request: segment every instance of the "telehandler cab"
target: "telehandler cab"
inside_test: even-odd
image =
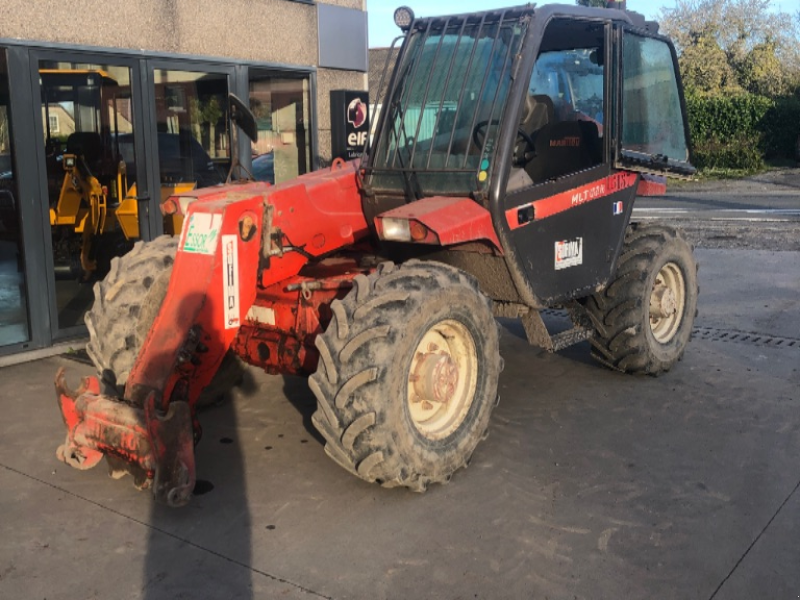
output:
[[[113,261],[108,277],[94,286],[95,304],[86,317],[90,338],[87,350],[99,373],[71,392],[61,370],[55,384],[68,435],[58,457],[76,468],[91,468],[105,455],[113,473],[128,472],[159,501],[176,507],[189,502],[195,482],[194,447],[201,434],[197,405],[237,377],[237,357],[268,372],[306,375],[319,404],[312,421],[326,441],[325,452],[346,470],[368,481],[420,491],[467,465],[479,441],[486,436],[502,369],[496,316],[520,318],[530,342],[553,352],[587,338],[599,362],[623,372],[656,374],[669,370],[683,354],[692,330],[698,292],[695,259],[683,235],[668,226],[629,224],[636,191],[664,187],[643,175],[690,176],[685,110],[675,51],[653,23],[625,10],[558,5],[528,6],[438,18],[415,19],[407,8],[397,9],[396,18],[404,33],[382,106],[373,145],[358,162],[342,163],[274,186],[251,182],[196,190],[170,197],[161,210],[185,216],[180,236],[137,243],[131,252]],[[566,309],[574,322],[572,330],[551,336],[539,312],[551,306]],[[234,118],[255,128],[246,108],[233,100]]]

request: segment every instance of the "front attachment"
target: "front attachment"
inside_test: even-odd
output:
[[[145,409],[139,408],[118,399],[100,394],[99,381],[94,377],[85,377],[77,391],[73,391],[67,386],[63,368],[58,371],[55,381],[56,395],[67,431],[66,442],[57,449],[57,459],[75,468],[85,470],[96,466],[105,455],[111,476],[117,477],[126,472],[133,476],[136,487],[143,489],[151,488],[157,501],[175,507],[185,505],[190,500],[195,481],[194,444],[191,412],[188,404],[181,402],[171,403],[168,412],[164,414],[155,407],[159,404],[155,392],[150,393],[145,402]]]

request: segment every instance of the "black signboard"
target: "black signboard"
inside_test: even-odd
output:
[[[340,90],[332,90],[331,95],[331,130],[332,158],[341,158],[348,161],[361,156],[367,143],[369,132],[369,111],[368,92],[364,91]]]

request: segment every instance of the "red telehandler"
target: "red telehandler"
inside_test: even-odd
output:
[[[247,182],[197,190],[171,197],[161,206],[164,213],[184,216],[181,235],[137,243],[95,287],[95,305],[85,317],[90,336],[87,350],[99,372],[72,392],[60,371],[55,385],[68,436],[58,457],[76,468],[91,468],[105,456],[113,474],[131,472],[138,487],[151,489],[157,500],[176,507],[189,502],[195,482],[194,447],[202,434],[196,407],[235,378],[239,358],[270,373],[305,374],[319,404],[312,421],[326,441],[325,452],[346,470],[368,481],[422,491],[465,466],[488,429],[502,368],[496,317],[520,318],[530,342],[553,352],[588,339],[595,357],[614,370],[658,375],[679,360],[690,338],[697,302],[697,267],[689,243],[671,226],[630,224],[634,200],[646,175],[691,177],[685,107],[674,48],[653,23],[623,9],[528,5],[487,12],[418,20],[404,7],[394,14],[404,34],[389,78],[373,144],[362,158],[275,185]],[[566,309],[574,328],[551,336],[540,314],[543,308]],[[246,108],[233,100],[234,120],[247,130],[255,128]]]

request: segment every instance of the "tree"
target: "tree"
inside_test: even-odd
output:
[[[729,63],[727,55],[719,45],[716,38],[714,29],[708,29],[694,33],[690,41],[683,50],[679,57],[679,65],[684,86],[687,92],[702,95],[713,95],[721,93],[735,93],[743,91],[738,83],[736,73]]]
[[[770,97],[774,97],[785,94],[789,91],[790,77],[783,69],[781,63],[776,54],[775,46],[770,40],[754,47],[745,58],[739,68],[741,84],[751,93]]]
[[[576,4],[581,6],[592,7],[601,7],[601,8],[606,6],[606,0],[576,0]]]
[[[725,93],[737,88],[769,95],[786,94],[791,81],[796,81],[800,72],[800,20],[787,13],[771,11],[771,0],[677,0],[674,8],[662,8],[660,14],[661,30],[672,38],[680,55],[682,72],[688,78],[695,77],[695,83],[700,83],[696,76],[714,66],[716,70],[712,80],[697,88],[707,93]],[[727,70],[718,64],[719,56],[716,47],[723,52],[728,66],[735,76],[735,85],[728,81]],[[705,64],[710,59],[703,51],[713,52],[712,65]]]

